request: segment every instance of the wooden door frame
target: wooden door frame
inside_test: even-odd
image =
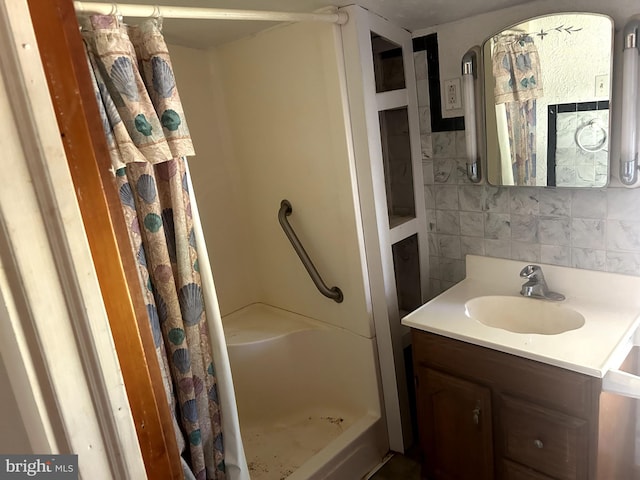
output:
[[[172,417],[166,397],[146,308],[140,287],[136,260],[132,251],[99,115],[72,0],[28,0],[31,19],[67,159],[110,326],[148,478],[159,479],[182,479],[183,475],[179,453],[172,423]]]

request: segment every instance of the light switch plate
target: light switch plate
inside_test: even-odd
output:
[[[595,75],[595,97],[608,97],[609,93],[609,74],[604,74],[602,75]]]

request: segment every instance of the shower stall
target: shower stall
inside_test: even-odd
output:
[[[209,50],[170,45],[172,61],[197,154],[190,167],[221,310],[235,387],[243,442],[252,479],[307,478],[360,478],[383,458],[388,449],[378,376],[374,329],[368,305],[368,289],[354,173],[350,160],[347,115],[337,53],[340,49],[338,26],[307,22],[285,26]],[[340,304],[319,293],[277,220],[282,199],[290,201],[293,209],[287,219],[326,284],[338,286],[344,297]]]
[[[369,13],[354,6],[348,28],[318,23],[290,24],[208,50],[177,46],[169,47],[198,156],[190,164],[223,319],[236,391],[241,428],[251,475],[256,478],[320,478],[361,478],[390,448],[401,451],[410,441],[404,403],[407,399],[399,312],[419,305],[422,297],[420,274],[425,269],[424,216],[419,208],[399,208],[421,204],[422,188],[417,145],[404,141],[409,132],[416,134],[415,87],[409,34],[398,41],[394,30],[378,18],[372,24],[380,34],[368,33]],[[349,79],[344,55],[354,55],[352,34],[365,31],[366,44],[357,46],[370,56],[392,60],[376,66],[396,74],[406,66],[406,96],[386,92],[406,103],[385,103],[372,142],[384,144],[381,155],[388,184],[376,185],[376,154],[354,150],[353,124],[360,121],[354,114],[354,78]],[[287,219],[327,285],[334,285],[344,294],[341,302],[320,295],[278,221],[278,212],[284,198],[293,206]],[[294,460],[280,464],[284,455]],[[404,164],[389,160],[400,156]],[[372,189],[377,200],[366,195]],[[392,84],[388,90],[405,87]]]
[[[389,449],[400,451],[411,442],[403,335],[399,322],[400,312],[418,307],[424,297],[427,247],[423,203],[411,37],[358,7],[347,9],[351,22],[345,27],[319,23],[289,24],[207,50],[170,44],[172,59],[197,154],[190,165],[222,315],[236,393],[242,436],[250,472],[253,479],[360,478],[380,461]],[[284,198],[293,206],[287,219],[326,284],[343,293],[337,302],[320,294],[277,220]],[[371,133],[371,122],[358,117],[357,86],[375,79],[388,81]],[[355,50],[368,59],[371,79],[352,78]],[[365,153],[357,144],[365,137],[382,149]],[[393,79],[401,69],[402,86]],[[365,33],[365,42],[351,37]],[[366,133],[353,126],[367,124]]]

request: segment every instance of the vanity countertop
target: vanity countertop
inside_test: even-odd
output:
[[[468,300],[478,297],[492,295],[504,295],[520,297],[520,287],[525,280],[519,277],[520,270],[529,262],[508,260],[469,255],[466,262],[466,278],[462,281],[402,319],[402,325],[433,333],[578,372],[601,378],[611,369],[617,369],[628,354],[640,325],[640,277],[541,264],[549,289],[564,294],[566,298],[561,304],[582,314],[586,322],[581,328],[553,335],[515,333],[498,328],[489,327],[467,316],[465,306]]]

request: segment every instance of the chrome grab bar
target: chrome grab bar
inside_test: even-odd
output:
[[[278,215],[278,219],[281,226],[314,283],[320,292],[325,296],[332,299],[337,303],[341,303],[344,297],[342,291],[336,286],[330,288],[325,284],[317,270],[288,221],[287,218],[292,212],[292,208],[291,203],[285,199],[281,201]]]

